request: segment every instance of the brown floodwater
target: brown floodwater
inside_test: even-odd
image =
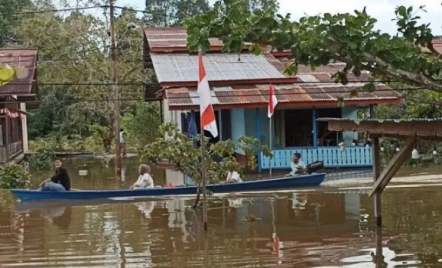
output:
[[[6,191],[0,191],[0,267],[442,267],[442,188],[437,187],[388,189],[383,195],[384,226],[382,230],[373,228],[372,201],[364,191],[346,191],[328,188],[288,193],[276,193],[265,196],[256,195],[215,197],[210,199],[209,220],[209,231],[206,236],[201,228],[201,213],[192,211],[193,199],[119,200],[105,203],[89,202],[75,202],[19,203]],[[75,188],[105,189],[126,188],[136,179],[136,159],[126,162],[126,179],[116,179],[112,176],[113,168],[104,166],[100,160],[77,159],[66,162]],[[165,170],[154,170],[155,184],[164,184],[167,180]],[[43,172],[35,175],[34,185],[51,175]],[[87,175],[79,176],[79,169],[87,170]],[[174,176],[169,172],[167,176]]]

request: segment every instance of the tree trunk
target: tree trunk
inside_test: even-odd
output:
[[[197,194],[194,205],[193,204],[193,209],[196,210],[200,200],[201,190],[202,190],[200,186],[197,189]]]

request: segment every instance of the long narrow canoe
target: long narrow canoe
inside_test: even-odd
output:
[[[76,191],[56,192],[18,189],[10,191],[21,201],[46,200],[81,200],[102,199],[113,198],[136,197],[174,196],[181,195],[191,195],[197,193],[197,187],[193,186],[189,187],[159,188],[148,189],[124,190],[80,190]],[[225,193],[244,192],[270,190],[291,189],[293,188],[319,186],[325,178],[325,173],[317,173],[313,174],[287,178],[278,178],[263,180],[242,182],[240,183],[216,184],[208,185],[207,189],[214,193]]]

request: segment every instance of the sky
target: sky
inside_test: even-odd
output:
[[[427,13],[421,12],[418,15],[422,17],[422,22],[431,23],[431,27],[434,35],[442,35],[442,0],[279,0],[281,14],[291,13],[294,20],[306,15],[317,15],[321,13],[337,13],[352,12],[356,9],[361,10],[366,6],[368,14],[378,19],[377,28],[392,34],[396,32],[394,22],[390,21],[394,18],[394,10],[398,5],[411,6],[416,8],[425,4]],[[120,6],[127,5],[139,9],[144,9],[145,5],[145,0],[117,0],[116,4]],[[213,0],[209,0],[210,3],[216,2]]]

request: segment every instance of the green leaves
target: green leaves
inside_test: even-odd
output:
[[[5,164],[0,166],[0,189],[10,189],[21,188],[25,189],[30,186],[31,178],[28,168],[22,165],[14,164]]]
[[[345,84],[349,82],[347,75],[351,70],[357,78],[364,71],[368,71],[381,80],[395,81],[414,86],[419,86],[436,91],[442,92],[442,83],[440,83],[440,74],[442,70],[442,62],[437,52],[432,45],[433,35],[428,24],[418,24],[419,17],[412,7],[399,6],[396,10],[396,21],[398,28],[398,35],[391,36],[387,33],[383,33],[375,28],[376,19],[368,15],[365,8],[361,11],[334,14],[326,13],[322,16],[307,16],[292,22],[289,15],[285,16],[276,14],[275,10],[259,10],[259,12],[251,12],[240,13],[243,7],[236,1],[226,1],[210,11],[216,18],[217,24],[206,21],[205,26],[209,27],[209,37],[217,37],[221,39],[225,46],[225,51],[236,52],[240,51],[244,42],[254,43],[253,50],[257,54],[259,45],[268,46],[279,51],[290,50],[293,64],[287,65],[286,73],[293,74],[298,65],[315,66],[325,65],[331,62],[344,62],[354,69],[338,70],[333,77],[336,81]],[[203,14],[187,20],[189,26],[195,26],[202,22]],[[195,36],[190,39],[203,43],[208,37],[204,36],[199,39]]]
[[[165,124],[160,126],[159,137],[152,142],[146,145],[142,151],[141,157],[141,161],[149,161],[156,163],[167,160],[169,163],[173,163],[178,169],[199,183],[201,180],[201,167],[202,155],[201,148],[195,147],[200,142],[200,137],[189,138],[186,133],[181,133],[176,124]],[[214,144],[209,144],[209,140],[206,136],[205,141],[206,166],[208,177],[211,182],[218,182],[225,179],[228,171],[236,171],[242,174],[242,169],[234,155],[236,150],[243,150],[247,156],[248,162],[248,167],[253,170],[257,167],[256,152],[261,151],[267,156],[271,156],[269,149],[261,144],[257,139],[249,137],[240,137],[237,143],[231,140],[221,141]],[[213,160],[218,159],[218,161]]]

